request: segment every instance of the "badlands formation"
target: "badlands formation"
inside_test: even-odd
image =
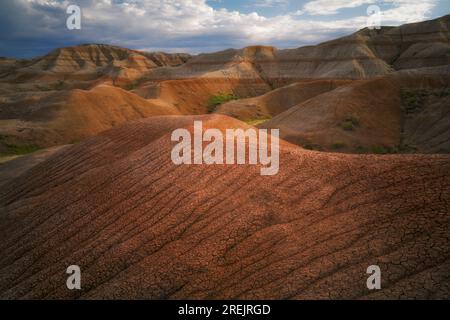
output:
[[[314,46],[285,50],[262,46],[199,55],[150,53],[97,44],[58,49],[45,56],[29,60],[0,59],[0,154],[10,160],[0,164],[0,298],[89,299],[93,298],[210,299],[273,299],[348,298],[369,299],[450,298],[450,155],[450,40],[450,15],[435,20],[378,30],[365,29],[349,36]],[[176,165],[171,161],[172,131],[182,128],[192,132],[194,121],[203,121],[203,129],[280,129],[279,173],[272,176],[260,176],[260,165]],[[65,270],[71,265],[79,265],[82,272],[82,290],[67,290]],[[367,290],[367,267],[371,265],[378,265],[382,273],[382,290]]]
[[[450,15],[435,20],[395,27],[384,27],[379,30],[364,29],[349,36],[317,45],[282,51],[272,47],[256,46],[194,56],[182,54],[148,53],[103,45],[87,45],[58,49],[45,56],[28,61],[0,60],[0,153],[8,153],[8,145],[31,145],[41,148],[65,144],[71,144],[128,121],[156,115],[189,115],[215,112],[228,115],[250,123],[256,123],[275,118],[266,126],[280,126],[282,137],[303,147],[327,151],[370,153],[379,150],[428,153],[450,151],[445,108],[448,101]],[[231,94],[239,100],[211,108],[210,99],[221,94]],[[427,118],[425,128],[414,129],[423,117]],[[434,122],[440,122],[437,132],[428,132]],[[422,134],[434,141],[429,145],[421,139]],[[380,97],[383,86],[390,91]],[[296,109],[294,117],[289,116]]]
[[[450,157],[445,155],[353,155],[321,153],[304,150],[288,143],[280,144],[280,172],[273,176],[262,176],[257,165],[174,165],[171,160],[171,132],[182,126],[192,131],[193,120],[202,120],[205,128],[249,128],[243,123],[225,115],[153,117],[129,123],[105,132],[74,146],[59,151],[47,160],[33,167],[1,189],[0,252],[0,298],[71,298],[141,298],[160,299],[199,298],[268,299],[342,298],[450,298],[449,270],[450,206]],[[82,290],[69,291],[66,287],[66,267],[78,264],[82,271]],[[371,265],[379,265],[382,272],[382,290],[368,291],[366,268]]]

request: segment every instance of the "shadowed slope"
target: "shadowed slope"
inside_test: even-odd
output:
[[[0,133],[3,138],[0,142],[0,152],[9,144],[31,144],[43,147],[73,143],[125,122],[157,115],[174,115],[180,113],[175,107],[165,104],[160,101],[150,101],[122,89],[107,85],[100,85],[90,90],[75,90],[45,93],[12,94],[5,98],[5,103],[0,106],[1,127]]]
[[[279,128],[281,138],[302,146],[319,150],[355,152],[394,152],[450,153],[450,103],[450,67],[440,67],[401,71],[371,80],[354,81],[350,84],[316,96],[291,108],[259,126],[266,128]]]
[[[449,64],[450,42],[450,14],[436,19],[417,23],[407,24],[397,27],[383,27],[379,30],[363,29],[351,35],[316,45],[284,50],[266,46],[253,46],[240,49],[230,49],[218,52],[198,55],[189,60],[184,64],[176,68],[162,68],[149,70],[146,77],[150,79],[175,79],[195,77],[199,77],[211,72],[227,74],[231,68],[241,65],[249,66],[269,83],[278,87],[303,79],[329,78],[334,79],[364,79],[387,74],[397,70],[437,66]],[[243,71],[233,77],[244,78],[249,75]]]
[[[29,169],[46,160],[54,154],[64,149],[69,147],[69,145],[64,145],[50,148],[38,151],[32,154],[23,156],[13,156],[4,158],[4,163],[0,157],[0,186],[3,186],[3,188],[7,188],[9,182],[15,178],[21,175]],[[10,161],[13,159],[15,161]]]
[[[127,124],[64,150],[28,171],[0,191],[0,298],[293,298],[449,298],[450,210],[450,156],[358,156],[323,154],[306,151],[286,143],[281,143],[280,174],[273,176],[260,176],[258,166],[217,166],[173,165],[170,159],[172,130],[182,127],[191,128],[194,119],[203,120],[204,127],[233,128],[248,126],[231,118],[216,115],[196,117],[155,117]],[[80,265],[82,272],[82,291],[67,291],[65,269],[72,264]],[[375,292],[366,289],[367,267],[373,264],[380,265],[382,272],[382,290]]]
[[[321,94],[335,89],[340,86],[351,83],[351,81],[345,80],[312,80],[298,82],[269,92],[260,96],[246,99],[242,99],[226,103],[221,105],[216,109],[216,113],[232,116],[241,120],[246,120],[270,118],[283,112],[294,106]]]

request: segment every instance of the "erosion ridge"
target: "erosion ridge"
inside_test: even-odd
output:
[[[156,117],[139,120],[105,132],[74,146],[63,149],[13,180],[7,189],[0,189],[0,298],[21,298],[67,298],[234,299],[389,298],[449,298],[449,233],[450,157],[446,155],[399,156],[343,155],[312,152],[284,142],[280,145],[280,173],[268,178],[260,175],[258,166],[241,165],[227,166],[174,165],[170,159],[170,132],[176,128],[185,127],[192,130],[193,120],[202,120],[205,128],[249,128],[244,123],[222,115]],[[83,291],[67,291],[65,269],[72,264],[78,264],[82,270]],[[370,293],[366,287],[366,268],[373,264],[380,265],[383,290]]]
[[[373,79],[356,81],[315,96],[308,100],[302,101],[271,119],[259,125],[262,128],[278,128],[282,138],[305,147],[320,150],[360,153],[370,152],[387,153],[450,153],[450,120],[450,70],[449,66],[436,67],[401,71]],[[228,109],[237,109],[231,105]]]

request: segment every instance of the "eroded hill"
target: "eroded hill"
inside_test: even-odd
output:
[[[258,126],[264,128],[278,128],[284,139],[309,149],[339,152],[366,153],[450,153],[450,68],[447,66],[403,71],[370,80],[360,80],[313,97],[294,106]]]
[[[349,155],[312,152],[284,142],[280,145],[280,173],[274,176],[260,176],[259,166],[243,165],[174,165],[170,159],[172,130],[183,127],[192,130],[193,120],[202,120],[205,128],[249,128],[244,123],[225,116],[193,116],[155,117],[127,124],[60,151],[8,183],[8,188],[0,189],[0,298],[95,298],[206,299],[229,298],[235,299],[388,298],[449,298],[450,210],[450,157],[446,155],[397,156]],[[67,291],[65,269],[75,263],[82,269],[82,291]],[[382,291],[369,291],[366,287],[368,265],[379,265],[382,271]]]
[[[380,77],[387,77],[399,70],[417,70],[431,68],[444,68],[449,65],[449,15],[434,20],[395,27],[384,27],[379,30],[361,30],[352,35],[313,46],[282,50],[267,46],[255,46],[193,56],[182,54],[150,53],[104,45],[85,45],[58,49],[45,56],[26,61],[10,59],[0,59],[0,154],[7,154],[75,142],[131,120],[157,115],[223,113],[253,123],[276,117],[267,125],[279,125],[285,138],[301,145],[322,150],[372,152],[373,148],[395,148],[412,152],[448,152],[448,143],[438,135],[446,137],[445,115],[435,115],[437,111],[445,114],[446,99],[437,101],[432,94],[425,93],[432,99],[424,103],[433,105],[423,121],[412,116],[399,120],[398,109],[402,107],[398,92],[389,89],[376,98],[369,89],[367,97],[354,100],[354,93],[346,97],[345,92],[357,92],[353,88],[365,87],[359,82]],[[355,127],[356,121],[348,112],[331,115],[332,108],[326,107],[333,101],[328,97],[334,97],[339,105],[351,105],[360,100],[362,109],[370,101],[374,114],[356,132],[343,132],[338,127]],[[285,112],[292,113],[307,101],[312,102],[311,119],[302,120],[294,124],[280,120]],[[380,125],[377,111],[387,107],[376,104],[385,102],[392,106],[389,117]],[[240,99],[224,105],[210,103],[223,95]],[[356,136],[369,121],[376,134],[368,138],[366,133]],[[325,112],[321,120],[315,120],[314,116],[320,108]],[[439,118],[443,119],[436,130],[433,122]],[[393,95],[391,101],[384,101],[388,93]]]

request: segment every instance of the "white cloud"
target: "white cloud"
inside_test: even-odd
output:
[[[337,14],[340,9],[351,8],[360,7],[358,6],[372,4],[378,1],[374,0],[314,0],[305,4],[303,9],[307,14],[314,15],[324,15]]]
[[[289,0],[256,0],[253,5],[257,7],[273,7],[287,5],[289,2]]]
[[[336,12],[343,8],[355,7],[374,2],[369,0],[350,0],[346,1],[336,0],[317,0],[308,2],[302,10],[273,17],[265,17],[256,13],[245,13],[223,9],[214,9],[204,0],[97,0],[78,0],[83,12],[82,29],[80,33],[71,33],[64,28],[65,10],[68,1],[46,0],[15,0],[14,5],[20,4],[24,15],[33,15],[33,20],[40,17],[40,26],[30,26],[29,32],[32,36],[44,38],[59,37],[63,43],[66,38],[77,39],[81,42],[109,43],[136,48],[157,48],[171,51],[175,48],[186,48],[193,52],[216,50],[227,47],[240,47],[252,44],[268,44],[293,47],[308,43],[324,41],[339,35],[347,34],[365,26],[367,16],[361,16],[345,19],[326,19],[318,20],[318,16],[307,16],[327,12]],[[436,0],[386,0],[382,8],[382,19],[392,25],[426,19],[436,4]],[[55,14],[58,9],[62,14]],[[265,3],[275,3],[273,0]],[[23,22],[19,27],[23,29]],[[22,36],[25,31],[20,31]]]
[[[406,23],[419,21],[427,19],[431,12],[438,2],[437,0],[385,0],[385,3],[393,5],[391,6],[393,7],[386,10],[381,10],[382,20],[386,22],[391,22],[395,24],[399,22]]]
[[[343,9],[354,8],[374,4],[380,6],[382,18],[385,21],[389,21],[394,24],[398,24],[423,20],[427,18],[431,11],[437,4],[439,0],[312,0],[305,4],[302,11],[307,14],[312,15],[327,15],[338,14]]]

